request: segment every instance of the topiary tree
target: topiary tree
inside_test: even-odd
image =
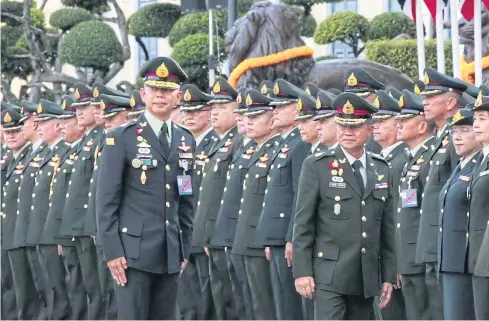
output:
[[[188,82],[193,83],[202,90],[207,91],[208,87],[208,67],[209,39],[208,34],[198,34],[190,35],[178,42],[173,48],[172,56],[183,68],[189,77]],[[215,41],[214,48],[214,56],[218,55],[217,47],[224,49],[224,40],[219,37],[214,37],[213,40]],[[225,54],[223,50],[219,53],[221,61],[225,59]]]
[[[305,16],[309,16],[311,11],[311,7],[316,4],[327,3],[341,2],[344,0],[282,0],[282,3],[290,5],[298,6],[302,6],[305,10],[304,14]]]
[[[337,41],[341,42],[352,48],[352,51],[355,57],[358,57],[363,51],[365,49],[364,44],[368,39],[369,27],[369,22],[365,17],[357,13],[350,11],[341,11],[333,14],[320,23],[314,34],[314,39],[317,44],[328,44]]]
[[[112,63],[122,62],[122,47],[114,31],[109,25],[99,21],[86,21],[80,23],[71,29],[71,30],[63,39],[60,45],[60,49],[61,61],[75,66],[84,67],[90,67],[95,69],[108,70]]]
[[[369,40],[379,40],[392,39],[401,34],[405,34],[413,38],[416,36],[416,27],[412,19],[411,19],[402,12],[388,12],[375,16],[369,24]]]
[[[68,7],[76,7],[86,9],[87,11],[96,12],[100,12],[100,10],[104,11],[108,6],[108,4],[107,0],[61,0],[62,4]]]
[[[299,18],[299,31],[301,36],[306,37],[313,37],[315,31],[317,27],[317,24],[315,18],[310,15],[305,15],[305,10],[300,7],[294,6],[289,6],[289,9],[297,14]]]
[[[50,17],[49,24],[55,28],[65,31],[69,30],[78,24],[82,22],[87,21],[92,19],[90,12],[84,9],[80,8],[63,8],[53,12]]]

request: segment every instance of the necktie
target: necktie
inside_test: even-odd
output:
[[[357,160],[353,162],[352,166],[354,170],[354,174],[360,188],[361,193],[362,195],[364,194],[364,190],[365,188],[364,183],[360,170],[362,167],[362,163],[358,160]]]
[[[160,131],[159,137],[160,144],[162,147],[165,154],[166,155],[168,156],[169,154],[169,149],[170,151],[168,140],[168,127],[166,123],[167,122],[164,122]]]

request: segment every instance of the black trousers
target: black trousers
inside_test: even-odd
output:
[[[103,318],[107,320],[117,320],[117,299],[115,293],[115,286],[116,284],[111,274],[106,261],[101,244],[95,242],[96,251],[97,257],[97,265],[98,275],[100,282],[100,289],[102,297],[103,307]]]
[[[118,319],[131,320],[174,320],[177,316],[177,297],[179,277],[180,273],[168,274],[156,274],[142,271],[131,268],[127,268],[126,273],[127,283],[123,286],[116,285],[116,290],[118,306]]]
[[[38,313],[41,306],[41,302],[35,286],[25,248],[18,248],[16,249],[8,250],[8,255],[11,267],[12,267],[12,275],[15,289],[17,312],[17,316],[19,320],[33,320],[38,318]]]
[[[425,273],[418,273],[420,274],[401,275],[401,284],[404,298],[405,302],[406,316],[408,320],[426,320],[430,318],[429,314],[428,303],[428,293],[426,288],[425,277]]]
[[[474,301],[472,287],[472,278],[469,274],[455,273],[442,273],[441,276],[443,279],[443,296],[444,320],[475,320]],[[489,301],[487,301],[485,305],[489,305]]]
[[[209,267],[211,290],[217,317],[220,320],[237,320],[237,313],[233,295],[231,282],[227,265],[226,253],[224,249],[211,248],[213,249],[209,249]]]
[[[256,320],[274,320],[276,317],[271,279],[270,274],[270,265],[267,259],[264,257],[244,256],[247,277],[250,288],[254,315]]]
[[[489,320],[489,278],[474,276],[472,276],[472,281],[474,301],[475,315],[477,320]]]
[[[44,278],[47,282],[46,290],[47,298],[47,302],[48,320],[62,320],[70,318],[70,306],[68,294],[66,286],[66,275],[64,263],[62,258],[58,253],[58,247],[55,245],[38,245],[38,251],[39,261]]]
[[[66,280],[67,289],[71,310],[69,320],[83,320],[88,319],[87,293],[84,285],[79,258],[75,246],[63,246],[62,250],[63,254],[62,255],[66,269],[67,281]]]
[[[230,275],[233,293],[239,320],[255,320],[254,316],[252,304],[251,292],[247,278],[244,256],[239,254],[232,254],[229,248],[226,253],[227,256],[228,268]]]
[[[435,262],[433,263],[425,263],[426,267],[425,280],[426,287],[428,294],[428,307],[431,320],[443,320],[443,294],[442,279],[438,277],[437,267],[437,263]]]
[[[355,296],[345,295],[316,288],[313,297],[315,305],[314,307],[315,315],[315,320],[373,320],[373,298],[365,298],[362,296]]]
[[[41,306],[38,314],[38,318],[42,320],[49,319],[49,315],[48,306],[50,305],[48,292],[47,291],[47,281],[43,275],[38,253],[36,247],[26,247],[25,249],[30,269],[34,283],[40,302]]]
[[[205,253],[192,253],[189,258],[189,260],[185,270],[181,274],[179,282],[178,303],[180,310],[180,316],[182,320],[211,320],[216,318],[210,283],[209,276],[209,259]]]
[[[1,250],[1,320],[12,320],[17,319],[17,313],[15,291],[13,280],[12,271],[9,259],[7,250]]]
[[[381,310],[378,307],[378,297],[375,297],[374,308],[374,312],[377,311],[381,316],[383,320],[406,320],[405,302],[403,294],[402,289],[393,289],[390,302],[385,308]]]
[[[300,294],[296,291],[292,272],[292,268],[287,266],[287,261],[284,256],[285,254],[285,246],[275,246],[270,248],[270,253],[271,257],[270,264],[271,281],[275,306],[275,312],[278,320],[296,320],[305,319],[305,316],[302,310],[302,300]]]

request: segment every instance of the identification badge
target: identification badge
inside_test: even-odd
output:
[[[280,153],[279,156],[279,158],[283,158],[283,159],[287,158],[287,154],[285,153]]]
[[[439,149],[438,153],[445,154],[446,153],[446,149],[444,147],[443,149]]]
[[[192,195],[192,189],[191,176],[189,175],[178,175],[177,178],[178,187],[179,195]]]
[[[383,182],[381,183],[375,184],[374,189],[387,189],[388,187],[388,186],[387,182]]]
[[[463,175],[459,177],[459,181],[460,180],[467,182],[470,182],[471,178],[470,176],[463,176]]]
[[[246,154],[242,154],[241,157],[241,158],[249,160],[250,158],[251,160],[251,155]]]
[[[222,152],[226,153],[230,150],[229,149],[228,147],[221,147],[223,148],[219,148],[218,152]]]
[[[342,182],[344,183],[338,182],[329,182],[329,187],[334,188],[346,188],[346,183]]]
[[[402,208],[413,208],[418,206],[417,195],[417,189],[406,189],[401,192],[402,199]]]

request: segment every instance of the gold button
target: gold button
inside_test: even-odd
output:
[[[169,227],[169,221],[167,219],[165,223],[167,227],[168,225]]]
[[[267,194],[268,192],[267,188],[264,193]]]
[[[442,228],[440,227],[439,231],[442,232]]]
[[[239,213],[237,214],[241,215],[242,214],[242,210],[239,210]]]
[[[249,176],[249,174],[247,174],[246,173],[245,178],[248,178]]]
[[[33,199],[35,197],[35,193],[33,193],[32,196]]]
[[[169,190],[170,190],[170,185],[168,184],[166,184],[166,189]]]
[[[466,233],[466,238],[469,238],[469,233]]]
[[[66,196],[67,199],[69,197],[69,193],[67,193]]]
[[[338,202],[341,200],[340,196],[335,196],[335,201]]]
[[[362,216],[362,221],[365,222],[367,221],[366,216]]]
[[[34,210],[34,206],[31,206],[31,210]]]
[[[147,165],[143,165],[142,168],[143,171],[147,170]]]
[[[166,202],[166,207],[169,208],[170,207],[170,203],[168,202]]]
[[[362,248],[361,251],[362,254],[365,254],[366,253],[366,249],[364,248]]]
[[[57,172],[60,172],[61,168],[57,168]]]
[[[262,207],[265,207],[265,202],[263,202],[262,205]]]
[[[197,204],[199,207],[201,203],[199,200]]]
[[[322,257],[323,255],[323,253],[322,252],[318,252],[318,257]]]
[[[52,207],[52,203],[49,203],[49,207]]]
[[[400,223],[397,223],[397,228],[400,228]]]
[[[363,232],[362,235],[363,238],[367,238],[367,233],[365,232]]]
[[[280,213],[280,217],[284,217],[285,216],[284,213]]]
[[[242,197],[240,201],[242,204],[244,201],[244,199]]]
[[[202,191],[203,188],[201,187],[203,186],[199,187],[199,191]]]
[[[170,171],[170,166],[167,164],[165,167],[166,171]]]
[[[227,191],[227,187],[225,187],[224,190],[225,193]]]
[[[269,176],[267,176],[267,181],[268,183],[271,179],[271,177]]]
[[[201,176],[206,177],[206,173],[202,173],[204,174]]]
[[[88,197],[92,197],[90,196],[92,195],[90,191],[88,194]]]
[[[224,202],[224,200],[221,200],[221,206]]]
[[[365,206],[365,202],[366,201],[362,200],[361,205],[364,206]]]
[[[385,197],[382,197],[382,201],[385,201]]]
[[[401,208],[398,208],[398,213],[402,212],[401,211]]]
[[[128,229],[125,227],[123,229],[122,227],[122,232],[125,233],[126,233]]]
[[[84,207],[85,209],[89,207],[88,206],[87,204],[84,204]]]
[[[274,165],[271,165],[271,169],[274,169]]]

